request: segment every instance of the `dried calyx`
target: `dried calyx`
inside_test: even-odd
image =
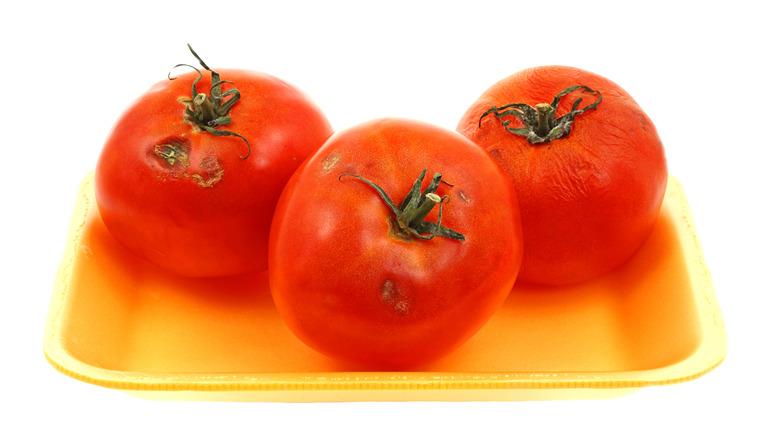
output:
[[[554,97],[553,101],[549,104],[545,103],[538,104],[534,107],[524,103],[514,103],[497,107],[493,106],[480,117],[479,122],[480,127],[484,117],[493,114],[507,131],[526,138],[529,143],[534,144],[546,143],[564,137],[570,133],[575,117],[591,109],[595,110],[602,100],[602,96],[600,92],[583,85],[576,85],[567,88]],[[571,111],[557,118],[555,116],[559,104],[563,97],[577,90],[599,96],[595,102],[582,108],[578,108],[583,99],[579,98],[573,103]],[[520,120],[524,126],[518,127],[511,127],[512,118]]]

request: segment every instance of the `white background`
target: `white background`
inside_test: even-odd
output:
[[[351,436],[506,436],[542,432],[549,436],[705,436],[714,432],[745,436],[778,434],[778,426],[768,415],[777,413],[778,285],[778,174],[778,42],[777,12],[769,9],[771,2],[513,2],[509,1],[427,2],[422,0],[371,2],[175,2],[16,2],[4,8],[0,31],[2,158],[2,225],[1,366],[3,410],[0,436],[77,433],[84,436],[300,436],[321,436],[330,432]],[[623,85],[654,121],[665,144],[670,170],[685,186],[729,332],[729,354],[721,366],[700,379],[677,385],[645,389],[627,397],[603,401],[445,403],[346,403],[323,404],[150,402],[59,375],[45,360],[42,350],[44,324],[78,183],[94,166],[104,140],[117,116],[131,101],[180,62],[193,62],[185,43],[190,42],[211,66],[263,70],[293,83],[314,97],[338,130],[380,116],[413,117],[453,129],[466,107],[490,84],[520,69],[545,64],[568,64],[597,72]]]

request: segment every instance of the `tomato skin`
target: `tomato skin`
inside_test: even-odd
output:
[[[612,270],[630,258],[643,244],[656,222],[666,188],[668,173],[663,145],[652,122],[628,93],[612,81],[593,73],[567,66],[544,66],[521,71],[494,84],[466,110],[456,129],[491,153],[512,179],[520,202],[524,230],[525,256],[519,276],[520,281],[550,284],[568,284],[588,280]],[[488,109],[511,103],[550,103],[555,95],[571,85],[584,85],[601,92],[603,99],[596,109],[578,115],[568,136],[533,146],[524,138],[508,132],[493,114],[480,119]],[[590,95],[577,93],[565,97],[557,112],[558,117],[569,111],[575,99],[584,96],[580,109],[594,100]]]
[[[522,235],[516,198],[511,183],[486,152],[457,133],[420,122],[400,119],[377,119],[337,133],[292,176],[280,199],[271,232],[269,277],[274,303],[288,326],[304,343],[330,356],[373,369],[417,368],[447,354],[471,337],[500,306],[512,288],[522,258]],[[388,219],[392,212],[372,187],[344,173],[358,175],[380,185],[395,203],[401,202],[424,167],[430,170],[422,184],[425,188],[435,171],[452,187],[442,183],[436,193],[451,198],[442,211],[442,224],[465,235],[464,242],[436,235],[433,239],[404,241],[391,235]],[[426,219],[436,223],[438,210],[434,209]]]
[[[191,97],[191,87],[198,74],[191,71],[172,80],[162,80],[134,102],[119,119],[106,141],[95,170],[96,199],[102,219],[109,230],[121,243],[144,258],[171,271],[185,276],[210,277],[243,274],[267,269],[267,243],[270,224],[278,197],[290,175],[333,131],[324,115],[305,94],[273,76],[242,70],[218,70],[222,79],[240,91],[241,99],[230,109],[231,123],[219,128],[235,132],[245,137],[251,148],[239,137],[214,135],[195,128],[184,120],[185,105],[178,99]],[[189,149],[186,158],[171,165],[159,153],[162,144],[173,144]],[[198,84],[198,92],[209,93],[208,71],[204,71],[204,77]]]

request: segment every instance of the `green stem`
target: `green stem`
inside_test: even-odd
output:
[[[434,193],[441,181],[441,174],[436,173],[428,187],[422,192],[422,180],[428,170],[424,169],[403,201],[400,205],[396,205],[382,188],[373,182],[354,174],[340,174],[339,180],[345,176],[353,177],[371,186],[379,195],[392,212],[391,223],[396,225],[391,227],[391,233],[400,240],[407,241],[414,238],[428,240],[438,236],[450,238],[461,241],[466,240],[464,235],[441,225],[442,217],[442,206],[450,198],[446,196],[442,197]],[[428,222],[423,219],[438,205],[439,211],[437,223]]]
[[[428,193],[423,199],[421,204],[415,208],[404,211],[400,217],[398,217],[398,221],[403,228],[417,228],[423,220],[433,209],[438,203],[442,202],[442,198],[434,193]]]
[[[184,121],[215,136],[233,136],[241,138],[247,146],[247,155],[240,158],[246,159],[251,151],[251,147],[247,139],[238,133],[224,129],[216,129],[216,127],[230,124],[232,119],[228,112],[239,100],[240,94],[236,88],[231,88],[223,93],[220,85],[231,82],[222,80],[217,72],[210,69],[188,43],[190,50],[202,67],[211,73],[211,84],[209,88],[209,94],[197,92],[197,85],[203,76],[197,68],[186,64],[179,64],[173,67],[187,66],[200,73],[191,86],[191,97],[179,99],[185,106],[185,116]],[[169,72],[169,79],[176,79],[171,77]],[[225,102],[222,98],[228,98]]]

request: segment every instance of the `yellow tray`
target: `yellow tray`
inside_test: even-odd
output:
[[[80,187],[64,254],[56,280],[45,331],[44,354],[56,370],[76,379],[151,399],[294,401],[460,400],[518,400],[610,398],[625,395],[647,386],[684,382],[698,377],[719,366],[726,354],[726,330],[681,184],[671,177],[658,224],[645,246],[622,268],[590,282],[572,287],[539,287],[517,286],[501,309],[476,336],[451,355],[418,372],[378,372],[348,368],[306,347],[291,334],[276,313],[269,293],[266,274],[225,279],[199,280],[176,277],[134,256],[116,242],[102,224],[94,201],[93,176],[89,173]]]

